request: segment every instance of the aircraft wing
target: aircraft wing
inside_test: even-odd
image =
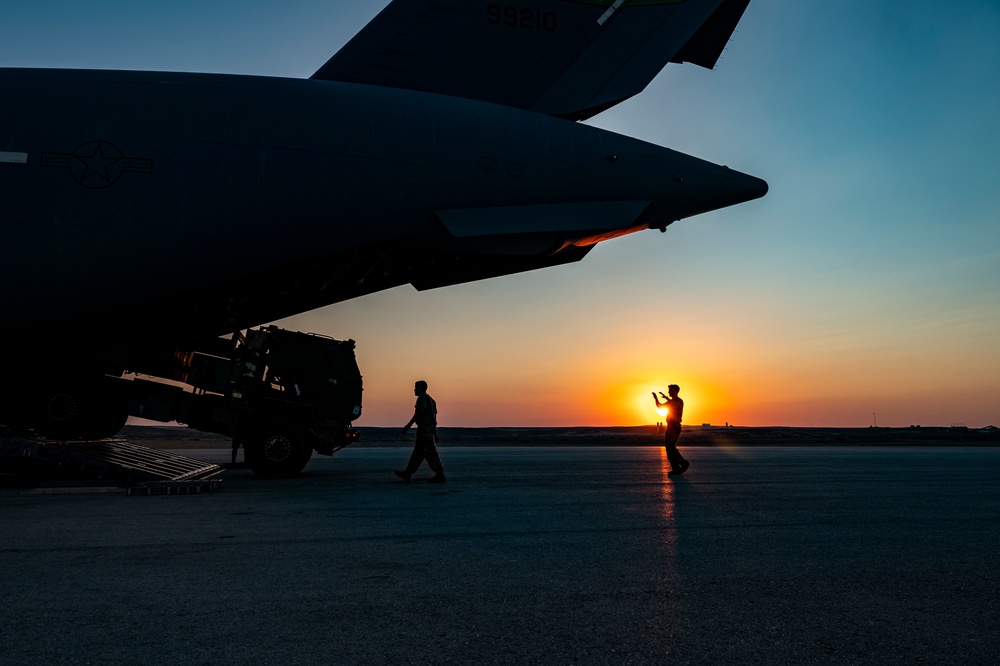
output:
[[[586,119],[642,91],[668,62],[690,62],[712,69],[751,0],[535,0],[529,3],[516,0],[393,0],[385,9],[311,77],[317,79],[417,90],[491,102],[575,120]]]

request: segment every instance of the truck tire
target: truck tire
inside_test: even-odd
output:
[[[86,389],[78,384],[57,387],[41,392],[38,404],[39,411],[36,428],[43,436],[58,439],[70,439],[80,436],[89,418],[90,406]]]
[[[33,392],[34,412],[32,427],[43,436],[58,439],[101,439],[115,436],[125,425],[128,415],[127,407],[111,390],[107,384],[90,378],[77,381],[39,387]]]
[[[111,398],[105,398],[93,405],[81,431],[81,437],[88,439],[100,439],[114,437],[123,429],[127,422],[128,414],[127,407],[122,403]]]
[[[312,452],[297,429],[286,424],[272,424],[255,433],[249,433],[245,447],[245,457],[249,466],[257,476],[268,478],[280,478],[293,476],[301,472],[310,459]]]

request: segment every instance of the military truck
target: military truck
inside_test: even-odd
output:
[[[230,338],[211,338],[182,342],[141,345],[141,354],[119,347],[116,354],[76,355],[89,361],[73,373],[81,380],[48,385],[45,372],[33,372],[34,382],[23,394],[20,407],[7,410],[6,426],[19,420],[44,436],[66,439],[113,436],[123,426],[128,415],[163,422],[177,421],[200,431],[224,434],[243,446],[247,463],[257,475],[265,477],[290,476],[302,471],[314,451],[328,456],[357,439],[357,433],[349,425],[361,415],[362,379],[355,357],[353,340],[341,341],[310,333],[293,332],[270,326],[235,334]]]

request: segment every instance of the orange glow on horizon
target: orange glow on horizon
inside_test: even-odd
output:
[[[653,394],[666,393],[666,384],[677,383],[681,388],[678,396],[685,401],[685,413],[683,419],[685,423],[722,423],[733,420],[728,414],[732,406],[725,389],[690,380],[683,376],[675,376],[671,382],[654,379],[610,383],[593,395],[595,423],[603,425],[616,425],[627,426],[653,423],[665,420],[669,410],[664,407],[657,408]]]
[[[445,381],[432,375],[432,393],[441,407],[440,422],[443,427],[533,427],[578,426],[607,427],[650,426],[665,419],[657,410],[651,392],[665,391],[668,383],[680,384],[680,397],[685,401],[684,426],[697,427],[706,423],[713,425],[827,427],[862,427],[871,425],[872,412],[878,409],[878,425],[907,423],[906,412],[889,401],[935,405],[933,393],[884,394],[874,390],[861,395],[836,384],[822,386],[822,391],[804,382],[795,383],[780,373],[773,376],[728,374],[711,367],[700,371],[697,379],[689,372],[621,371],[622,364],[601,364],[597,368],[583,367],[574,373],[549,371],[553,381],[532,383],[515,376],[489,385]],[[412,381],[377,386],[366,377],[365,409],[359,425],[390,426],[412,414]],[[948,405],[928,416],[923,425],[948,423]],[[969,425],[995,422],[996,418],[987,416]]]

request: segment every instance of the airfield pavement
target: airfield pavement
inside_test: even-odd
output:
[[[449,484],[402,483],[391,474],[409,455],[404,445],[347,449],[330,457],[314,456],[303,476],[264,482],[242,468],[226,471],[223,489],[202,495],[128,497],[120,493],[68,493],[26,489],[9,480],[0,489],[0,664],[34,664],[997,664],[1000,646],[1000,447],[691,447],[683,450],[693,464],[684,478],[669,477],[661,447],[545,447],[441,446]],[[174,451],[220,464],[230,457],[225,447]]]

